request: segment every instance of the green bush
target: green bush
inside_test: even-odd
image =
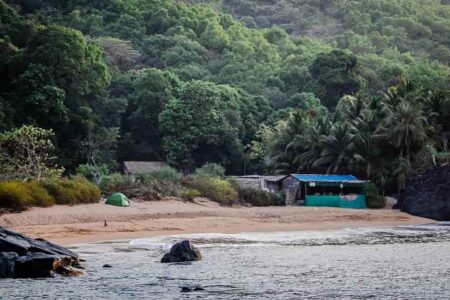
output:
[[[36,182],[29,182],[25,184],[31,197],[31,199],[29,203],[30,206],[36,206],[45,207],[52,206],[55,202],[56,201],[40,183]]]
[[[217,178],[209,178],[195,177],[187,179],[185,182],[186,185],[191,188],[196,189],[200,192],[202,196],[219,203],[222,205],[231,205],[237,202],[238,198],[238,194],[229,181],[223,179]]]
[[[96,181],[99,177],[102,178],[108,175],[109,174],[109,170],[107,165],[101,165],[98,167],[96,167],[90,164],[80,164],[76,169],[76,174],[84,177],[93,182],[97,182]]]
[[[94,185],[87,180],[81,177],[76,177],[72,179],[56,179],[48,180],[42,183],[43,186],[54,199],[56,204],[66,204],[70,205],[86,203],[94,203],[98,202],[101,196],[99,188]]]
[[[99,186],[103,194],[111,194],[115,192],[123,191],[127,189],[133,184],[132,180],[129,176],[120,174],[118,173],[115,173],[102,177]]]
[[[238,192],[240,201],[243,203],[251,204],[253,206],[279,206],[283,205],[283,198],[282,194],[278,193],[272,193],[265,191],[257,189],[242,186],[238,184],[234,184],[235,188]]]
[[[48,193],[39,183],[35,182],[11,181],[4,181],[0,183],[0,207],[10,208],[16,210],[23,210],[31,206],[40,206],[44,207],[53,205],[54,200]]]
[[[207,163],[202,166],[202,167],[195,170],[195,174],[196,176],[209,178],[220,177],[220,178],[224,177],[225,171],[225,170],[221,165],[213,163]]]
[[[151,172],[150,172],[138,174],[135,175],[136,179],[141,182],[146,183],[153,181],[178,181],[182,177],[180,173],[176,170],[175,169],[168,166],[167,166]]]
[[[163,180],[165,181],[154,180],[156,181],[142,182],[136,182],[130,185],[125,191],[130,198],[137,198],[148,201],[161,199],[163,197],[175,197],[179,196],[180,191],[181,187],[178,182]]]
[[[196,189],[188,188],[186,189],[184,189],[181,193],[181,198],[183,198],[185,200],[191,201],[195,199],[197,197],[201,196],[201,192]]]
[[[372,183],[370,183],[365,186],[364,191],[363,191],[366,197],[366,201],[368,209],[369,208],[376,208],[376,209],[385,207],[385,200],[383,196],[380,192],[376,185]]]

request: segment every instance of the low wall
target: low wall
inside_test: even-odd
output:
[[[306,196],[305,203],[306,206],[312,206],[333,207],[350,208],[361,209],[366,208],[366,197],[362,193],[358,195],[350,195],[346,196],[332,195],[310,195]]]

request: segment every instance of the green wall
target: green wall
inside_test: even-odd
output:
[[[366,196],[361,194],[356,196],[356,200],[347,200],[337,195],[324,195],[314,196],[316,195],[306,196],[305,206],[309,206],[336,207],[347,208],[352,208],[359,209],[366,208]]]

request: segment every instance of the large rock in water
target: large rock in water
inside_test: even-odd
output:
[[[60,274],[64,276],[68,276],[79,275],[81,272],[74,268],[79,267],[79,259],[77,254],[65,248],[42,239],[33,239],[19,233],[0,227],[0,278],[13,277],[18,278],[41,277],[48,277],[54,274]]]
[[[202,259],[201,254],[199,250],[193,246],[191,244],[188,240],[183,241],[173,245],[169,253],[165,254],[161,260],[162,263],[173,263],[177,262],[198,261]]]
[[[17,253],[11,252],[0,252],[0,278],[9,278],[14,277],[15,265],[15,263],[19,256],[18,257]]]
[[[429,170],[419,177],[415,178],[407,187],[400,197],[397,207],[403,211],[417,216],[424,217],[440,221],[450,221],[450,164],[446,164]]]

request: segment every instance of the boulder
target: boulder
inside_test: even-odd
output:
[[[65,259],[52,255],[41,253],[31,253],[27,255],[19,257],[16,261],[15,267],[14,274],[16,278],[28,278],[49,277],[53,276],[56,270],[57,270],[68,264],[68,260],[70,260],[70,258]]]
[[[181,288],[181,292],[185,293],[186,292],[200,291],[204,291],[205,289],[199,285],[196,285],[192,286],[182,286]]]
[[[410,182],[405,190],[400,196],[399,201],[396,206],[398,208],[405,212],[418,216],[432,219],[440,221],[450,221],[450,164],[436,167],[427,171],[423,174]]]
[[[164,263],[187,262],[188,261],[198,261],[202,259],[201,253],[198,249],[191,245],[191,243],[187,240],[180,242],[173,245],[169,253],[166,254],[162,257],[161,262]]]
[[[75,253],[65,248],[50,242],[43,239],[33,239],[26,236],[22,234],[0,227],[0,252],[14,252],[21,256],[36,252],[39,253],[43,253],[53,255],[59,255],[73,258],[74,260],[78,260],[78,255]]]
[[[65,276],[74,276],[82,273],[73,267],[81,268],[79,259],[77,254],[63,247],[42,239],[33,239],[19,233],[0,227],[0,277],[32,278],[39,277],[47,277],[52,276],[56,273]]]
[[[0,278],[9,278],[14,277],[14,272],[16,260],[17,260],[19,256],[18,257],[17,253],[11,252],[0,252]]]

